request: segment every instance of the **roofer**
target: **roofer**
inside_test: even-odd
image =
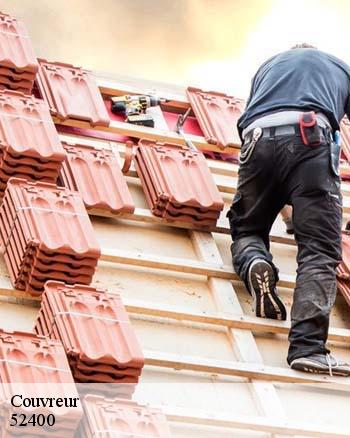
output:
[[[290,344],[287,361],[293,369],[305,371],[338,375],[350,375],[350,365],[336,361],[326,346],[328,333],[330,312],[336,298],[336,267],[341,260],[341,230],[342,202],[340,188],[339,165],[340,146],[333,140],[334,131],[339,130],[339,123],[345,113],[350,117],[350,68],[342,61],[311,46],[304,44],[270,58],[258,70],[253,79],[251,90],[245,111],[237,123],[242,140],[238,185],[237,191],[228,214],[233,242],[231,247],[234,267],[253,297],[256,316],[285,320],[286,310],[276,291],[278,272],[272,261],[272,256],[269,250],[269,233],[277,215],[285,204],[292,205],[295,237],[298,247],[298,268],[291,317]]]

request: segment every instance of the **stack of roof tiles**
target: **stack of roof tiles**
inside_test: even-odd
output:
[[[187,87],[187,95],[194,113],[202,130],[206,140],[208,143],[217,145],[222,149],[240,144],[240,139],[236,126],[239,118],[243,112],[245,105],[245,101],[241,99],[218,92],[207,92],[197,88]]]
[[[53,414],[56,419],[55,427],[34,427],[30,425],[25,428],[25,436],[42,437],[51,436],[56,437],[73,436],[80,422],[83,413],[79,401],[76,407],[48,407],[14,407],[10,402],[11,398],[17,395],[14,401],[17,406],[21,400],[17,397],[60,397],[78,398],[78,394],[62,344],[56,340],[51,340],[36,336],[32,333],[16,332],[7,332],[0,330],[0,421],[0,437],[5,438],[19,434],[23,435],[23,427],[10,427],[10,420],[13,413],[17,413],[17,419],[21,419],[20,414],[25,414],[28,421],[33,413],[40,413],[46,415]]]
[[[93,126],[109,126],[110,120],[106,107],[92,72],[76,67],[72,65],[55,62],[49,62],[45,60],[39,60],[40,65],[37,79],[37,83],[41,96],[48,102],[51,112],[59,121],[63,122],[68,119],[76,119],[89,122]]]
[[[97,149],[88,146],[63,144],[67,154],[66,159],[62,166],[60,176],[60,180],[63,186],[80,193],[87,208],[105,210],[114,213],[133,213],[135,208],[134,204],[125,179],[121,171],[116,155],[112,150],[104,149]]]
[[[100,249],[95,237],[92,225],[81,198],[78,193],[46,183],[36,183],[14,178],[9,181],[0,210],[0,229],[1,243],[4,253],[4,257],[13,285],[20,290],[24,290],[33,295],[41,295],[44,284],[49,279],[60,280],[70,283],[90,284],[100,255]]]
[[[2,91],[0,95],[0,198],[3,194],[8,180],[14,176],[27,179],[39,180],[45,182],[56,182],[58,177],[61,165],[65,157],[65,152],[61,144],[56,130],[51,118],[47,104],[42,101],[31,96],[26,96],[21,93],[10,91]]]
[[[341,292],[350,307],[350,233],[345,230],[342,234],[342,261],[337,268],[337,280],[338,290]]]
[[[127,313],[119,295],[106,293],[105,291],[86,286],[78,285],[70,286],[60,282],[49,281],[45,285],[45,290],[42,298],[41,309],[35,326],[35,330],[37,334],[61,340],[65,349],[75,381],[82,383],[113,383],[118,384],[117,394],[131,395],[138,380],[144,365],[144,358]]]
[[[340,126],[342,152],[345,156],[348,162],[350,162],[350,122],[347,116],[345,116],[342,120]]]
[[[136,438],[140,437],[149,438],[170,438],[170,432],[166,417],[160,410],[136,403],[132,401],[127,401],[119,399],[106,399],[100,396],[90,395],[86,395],[82,401],[84,412],[84,416],[78,433],[85,438],[91,438],[99,436],[106,438],[121,438],[125,437]]]
[[[0,89],[13,89],[27,94],[31,94],[34,82],[38,69],[38,65],[34,51],[26,29],[22,22],[4,13],[0,13]]]
[[[350,180],[350,165],[349,167],[350,161],[350,121],[346,115],[342,120],[340,124],[341,144],[341,157],[340,161],[341,167],[340,172],[342,180]]]
[[[169,144],[152,143],[143,140],[139,143],[135,157],[135,164],[137,172],[141,180],[148,204],[153,214],[171,220],[188,222],[200,226],[208,226],[215,225],[225,205],[213,179],[205,159],[202,153],[193,151]]]

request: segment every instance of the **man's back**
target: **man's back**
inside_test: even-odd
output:
[[[350,114],[350,69],[344,62],[333,56],[316,49],[303,49],[290,50],[277,55],[267,61],[260,67],[253,80],[251,92],[246,109],[238,123],[240,132],[256,119],[262,116],[280,111],[291,110],[312,110],[319,111],[326,115],[335,130],[339,128],[339,123],[345,113]]]
[[[340,147],[333,139],[333,131],[345,113],[350,114],[350,70],[345,63],[332,56],[304,46],[273,57],[260,67],[253,81],[251,93],[247,108],[240,120],[240,128],[244,130],[244,140],[241,151],[237,190],[228,215],[233,243],[231,247],[234,269],[243,281],[252,296],[256,316],[284,320],[286,316],[286,309],[277,292],[278,271],[269,248],[269,233],[278,213],[285,204],[292,205],[295,239],[298,247],[296,284],[291,311],[291,327],[288,338],[290,343],[287,360],[290,366],[295,370],[350,377],[350,365],[339,362],[329,354],[327,343],[330,312],[336,296],[336,268],[341,260],[341,235],[342,213],[339,170]],[[301,114],[310,111],[320,112],[315,118],[312,114]]]

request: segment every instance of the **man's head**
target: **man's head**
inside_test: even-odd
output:
[[[300,43],[302,44],[297,44],[292,47],[291,48],[291,49],[295,49],[308,48],[316,49],[318,48],[310,44],[306,43]]]

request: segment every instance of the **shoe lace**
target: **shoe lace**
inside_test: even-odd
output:
[[[326,359],[329,370],[329,374],[332,378],[333,376],[333,368],[338,366],[338,364],[337,360],[334,359],[331,355],[327,353],[326,355]],[[333,359],[335,363],[332,366],[332,359]]]

